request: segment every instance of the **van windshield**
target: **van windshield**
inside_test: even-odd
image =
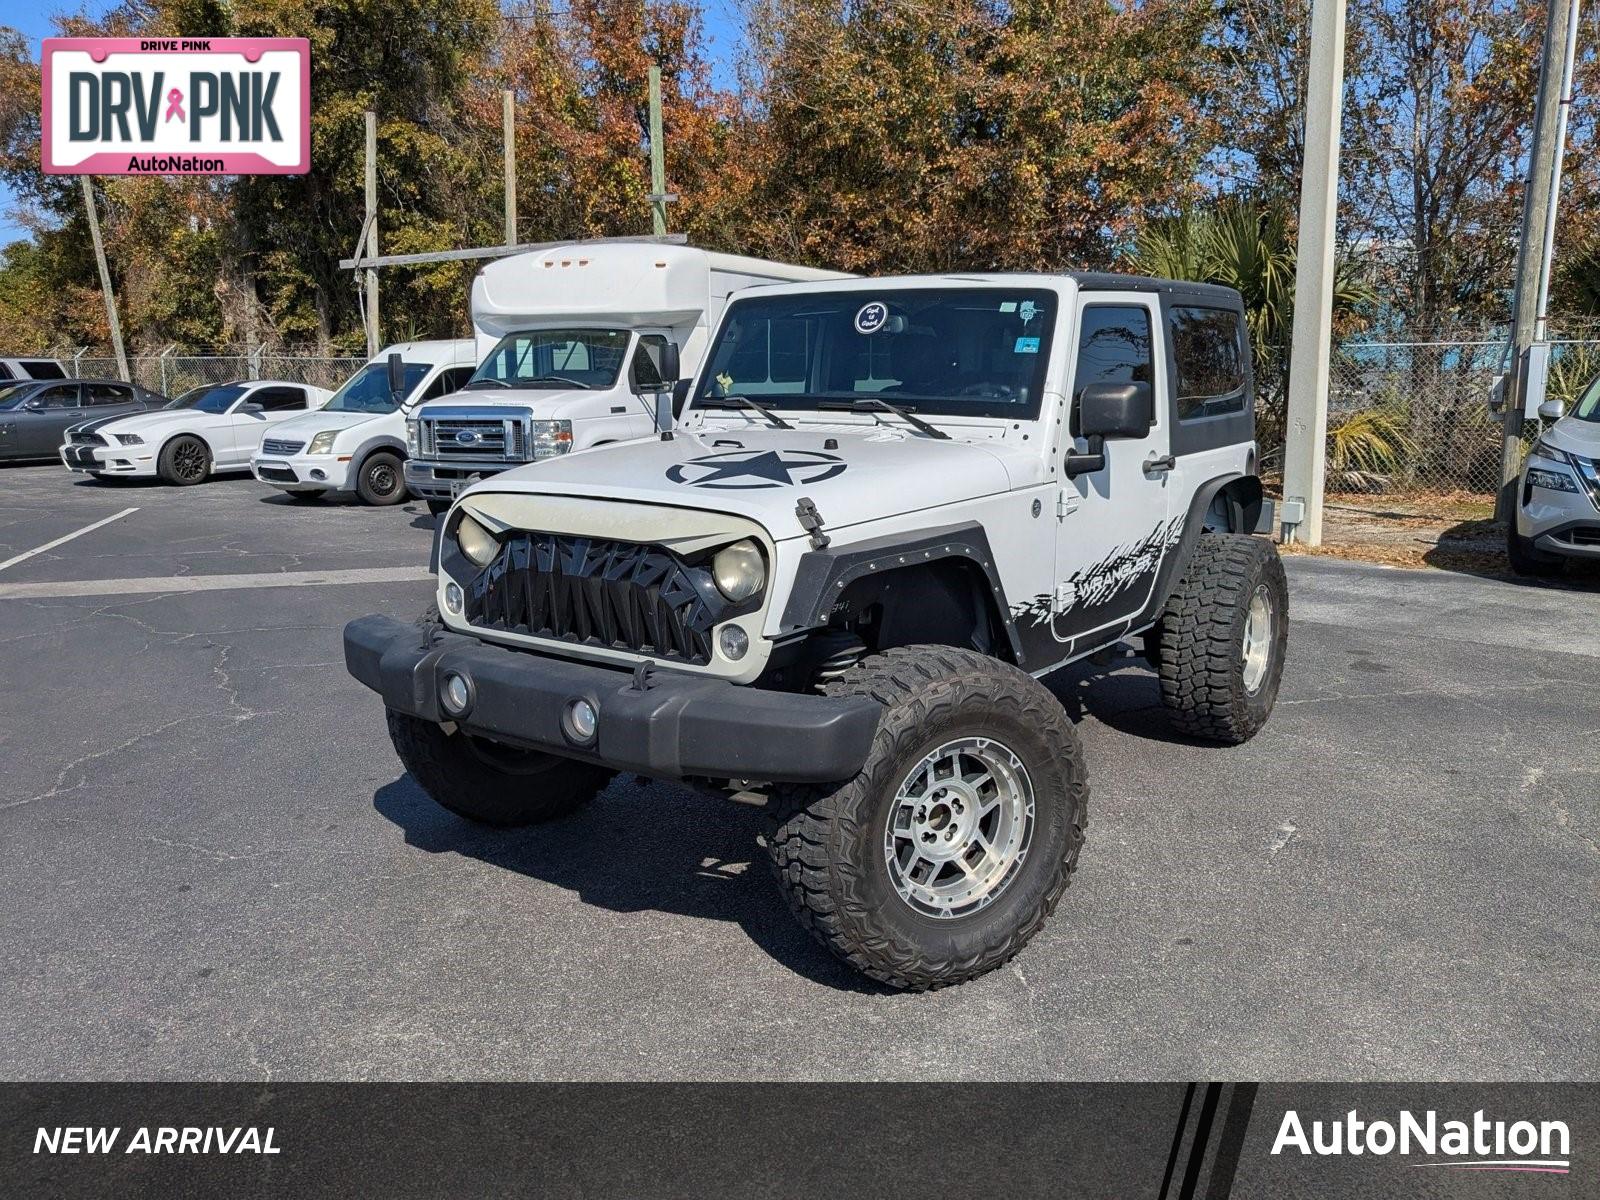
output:
[[[342,386],[322,411],[377,414],[394,412],[399,405],[389,388],[387,361],[368,363]],[[404,386],[402,398],[409,396],[430,370],[430,364],[403,362]]]
[[[718,408],[722,397],[747,397],[775,410],[839,407],[880,400],[920,414],[1033,418],[1039,410],[1058,299],[1053,291],[1011,287],[954,287],[816,292],[741,299],[731,304],[709,355],[695,402]]]
[[[607,390],[617,383],[632,334],[626,330],[582,329],[552,329],[514,333],[504,338],[481,364],[463,389],[512,388],[538,390]]]

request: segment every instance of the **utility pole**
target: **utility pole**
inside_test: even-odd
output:
[[[648,198],[652,206],[653,232],[658,237],[667,234],[666,205],[677,200],[677,194],[666,192],[661,85],[662,79],[659,66],[650,66],[649,71],[649,130],[652,191]]]
[[[1573,10],[1569,22],[1560,93],[1558,99],[1559,111],[1555,136],[1554,164],[1550,185],[1538,299],[1535,337],[1539,342],[1548,340],[1547,322],[1549,289],[1553,265],[1554,245],[1564,163],[1566,137],[1571,108],[1575,100],[1574,77],[1578,38],[1582,8],[1581,0],[1573,0]]]
[[[505,243],[508,247],[517,246],[517,183],[515,136],[515,98],[512,89],[503,90],[503,143],[504,173]]]
[[[123,343],[116,303],[103,244],[91,179],[89,175],[81,175],[80,179],[107,316],[109,332],[118,366],[119,376],[124,382],[132,382]]]
[[[1304,143],[1289,383],[1282,522],[1282,539],[1318,547],[1322,539],[1333,286],[1344,68],[1346,0],[1312,0]]]
[[[365,257],[376,258],[379,254],[377,206],[377,129],[376,112],[368,110],[365,115],[365,224],[367,231]],[[365,273],[365,316],[368,358],[375,356],[380,348],[379,292],[377,269],[369,266]]]
[[[1575,0],[1549,0],[1534,127],[1524,201],[1513,307],[1511,382],[1503,412],[1502,483],[1497,500],[1496,516],[1505,521],[1514,520],[1515,486],[1522,464],[1522,439],[1529,378],[1528,365],[1537,330],[1547,231],[1555,205],[1554,181],[1558,158],[1557,145],[1563,107],[1560,98],[1570,26],[1575,19]]]

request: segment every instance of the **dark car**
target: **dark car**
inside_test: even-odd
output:
[[[24,380],[0,384],[0,460],[46,459],[56,457],[68,426],[100,418],[113,418],[160,408],[168,403],[167,397],[135,385],[111,379],[76,379],[72,380]]]

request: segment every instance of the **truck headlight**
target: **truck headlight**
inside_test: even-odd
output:
[[[408,419],[405,423],[407,449],[409,456],[416,457],[420,452],[420,440],[418,419]]]
[[[568,420],[540,420],[532,422],[530,431],[532,456],[535,460],[556,456],[569,452],[572,447],[572,422]]]
[[[119,443],[123,445],[144,445],[144,440],[139,434],[122,434],[120,433],[115,435]]]
[[[334,442],[340,430],[327,430],[318,433],[312,438],[306,452],[311,455],[325,455],[333,452]]]
[[[499,548],[499,543],[482,525],[468,515],[463,514],[456,530],[456,538],[461,551],[471,562],[480,567],[487,566],[495,557]]]
[[[740,602],[758,593],[765,584],[765,566],[760,550],[753,541],[746,539],[721,549],[712,560],[713,579],[718,589],[729,601]]]

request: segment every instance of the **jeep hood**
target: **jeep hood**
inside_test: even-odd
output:
[[[802,496],[815,502],[828,528],[837,529],[906,512],[930,509],[1004,492],[1013,486],[1007,458],[1024,470],[1023,454],[992,441],[935,439],[886,427],[859,425],[809,425],[794,429],[678,429],[668,442],[655,437],[588,450],[514,469],[476,486],[472,491],[583,496],[718,511],[749,517],[781,540],[802,534],[794,509]]]

